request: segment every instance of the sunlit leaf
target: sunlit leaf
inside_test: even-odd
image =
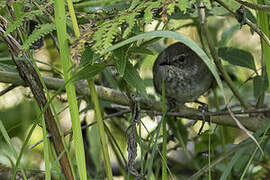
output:
[[[224,30],[221,36],[221,40],[218,42],[218,46],[220,47],[222,46],[226,46],[229,41],[232,37],[235,32],[240,29],[240,25],[239,23],[233,26],[231,26]]]
[[[251,53],[247,51],[241,49],[230,47],[222,47],[218,49],[218,54],[223,60],[227,61],[231,64],[239,66],[248,68],[254,70],[256,73],[256,69],[253,57]]]
[[[145,47],[139,46],[140,47],[137,46],[129,48],[129,52],[135,54],[139,54],[150,55],[154,55],[154,53],[150,50]]]

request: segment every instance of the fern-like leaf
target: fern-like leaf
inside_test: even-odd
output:
[[[27,48],[28,50],[31,45],[42,37],[43,37],[51,32],[56,29],[55,24],[43,24],[38,26],[37,26],[30,36],[27,38],[21,48],[25,50],[26,50]]]
[[[159,1],[153,2],[148,2],[150,3],[146,9],[145,8],[144,15],[144,21],[147,23],[151,23],[153,20],[153,14],[152,10],[156,8],[159,8],[160,6],[160,2],[161,4],[160,0]]]
[[[118,23],[114,23],[110,28],[108,32],[104,35],[104,41],[103,48],[106,49],[111,46],[112,46],[112,42],[114,38],[117,33],[118,31],[119,33],[118,25],[119,25]]]
[[[181,11],[185,13],[186,13],[188,5],[192,2],[188,2],[191,0],[180,0],[182,1],[178,1],[178,6],[180,10]]]
[[[126,19],[126,22],[128,26],[128,28],[124,31],[123,38],[126,38],[132,30],[134,26],[136,21],[135,18],[139,13],[135,12],[131,13]]]
[[[159,11],[162,6],[162,12],[158,15],[161,15],[161,19],[165,24],[168,20],[168,15],[172,15],[175,10],[175,6],[181,5],[182,9],[188,5],[190,5],[190,1],[195,1],[193,0],[183,0],[179,1],[175,0],[153,0],[145,1],[133,0],[130,7],[127,9],[122,11],[116,15],[112,18],[104,20],[103,19],[98,22],[101,23],[97,26],[97,30],[94,32],[93,37],[89,37],[96,44],[92,47],[96,50],[100,52],[111,46],[113,41],[116,37],[117,33],[121,34],[120,33],[121,28],[120,24],[126,23],[127,27],[124,31],[122,35],[123,38],[127,38],[136,24],[138,17],[142,19],[142,23],[148,24],[153,22],[154,18],[155,10]],[[143,18],[140,17],[141,14],[143,14]]]
[[[173,12],[174,14],[176,4],[177,3],[174,2],[170,3],[167,7],[167,13],[168,15],[172,15]]]
[[[112,22],[110,21],[108,21],[99,28],[97,32],[96,31],[93,38],[96,42],[97,43],[93,46],[96,48],[100,51],[101,51],[111,46],[116,34],[120,31],[119,26],[125,22],[126,20],[126,16],[120,16],[120,18]]]
[[[103,41],[104,41],[103,39],[105,38],[103,38],[105,34],[106,34],[108,29],[109,29],[111,25],[109,21],[106,21],[108,22],[102,24],[102,26],[100,26],[100,28],[94,33],[93,40],[96,42],[94,46],[93,47],[97,50],[98,50],[102,49]]]
[[[6,29],[5,36],[6,36],[10,33],[14,31],[16,29],[22,25],[25,18],[32,20],[33,18],[33,17],[37,16],[42,15],[42,11],[40,10],[34,10],[36,11],[26,12],[28,13],[23,13],[22,16],[16,18],[16,20],[8,24],[7,31]]]
[[[141,0],[133,0],[130,7],[129,6],[129,11],[133,10],[135,7],[141,3]]]

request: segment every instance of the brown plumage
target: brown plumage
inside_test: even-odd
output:
[[[210,87],[213,81],[213,77],[211,73],[208,68],[200,57],[191,49],[183,43],[178,42],[171,45],[161,52],[155,62],[153,68],[153,80],[155,89],[159,95],[161,94],[162,88],[162,79],[164,79],[165,91],[166,98],[170,101],[172,100],[178,104],[183,104],[186,102],[191,102],[195,101],[198,97],[207,91]]]

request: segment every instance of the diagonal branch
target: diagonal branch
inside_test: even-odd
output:
[[[245,21],[246,25],[247,25],[253,30],[265,41],[268,46],[270,46],[270,41],[266,34],[258,27],[257,28],[256,24],[252,23],[249,19],[245,19]],[[236,17],[237,20],[238,14],[222,1],[220,0],[215,0],[215,1],[226,9],[232,14]]]
[[[257,4],[252,3],[240,0],[234,0],[241,4],[252,9],[266,11],[270,11],[270,6],[269,5],[265,5]]]
[[[46,106],[47,102],[47,101],[43,88],[41,81],[31,62],[29,61],[21,61],[15,60],[15,58],[20,52],[20,45],[11,35],[5,36],[5,31],[0,26],[0,34],[3,39],[7,44],[9,46],[9,50],[12,58],[17,67],[21,81],[29,86],[38,104],[40,109],[42,109]],[[49,107],[45,110],[44,115],[44,117],[46,125],[46,127],[49,133],[53,135],[52,141],[54,145],[57,156],[60,156],[65,149],[62,140],[60,133],[53,114],[50,107]],[[66,179],[70,180],[74,179],[73,176],[70,163],[68,159],[67,153],[65,152],[60,159],[60,164]],[[27,57],[27,53],[24,53],[25,57]]]

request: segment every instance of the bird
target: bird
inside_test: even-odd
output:
[[[160,96],[162,93],[162,81],[164,81],[165,94],[168,104],[178,105],[182,105],[188,102],[194,102],[202,95],[210,89],[214,79],[212,74],[205,63],[203,61],[190,47],[181,42],[176,42],[168,47],[160,53],[154,63],[153,68],[153,83],[156,91]]]

